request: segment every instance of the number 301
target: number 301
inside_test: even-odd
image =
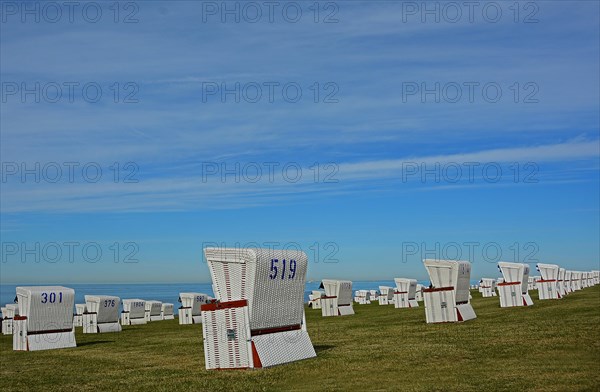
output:
[[[276,259],[272,259],[271,262],[270,274],[269,276],[271,280],[277,279],[278,275],[278,266],[280,260]],[[289,261],[287,279],[294,279],[296,271],[296,260],[292,259]],[[286,278],[286,260],[282,258],[281,263],[281,273],[280,275],[282,280]]]
[[[49,293],[45,292],[41,294],[41,303],[45,304],[46,303],[55,303],[57,298],[56,293],[53,292]],[[63,298],[62,292],[59,292],[58,295],[59,303],[62,303],[62,296]]]

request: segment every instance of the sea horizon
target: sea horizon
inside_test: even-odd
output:
[[[32,284],[21,283],[17,284],[0,284],[0,305],[13,303],[16,295],[16,287],[23,286],[63,286],[75,289],[75,303],[85,303],[84,295],[112,295],[117,296],[121,299],[132,299],[155,300],[167,303],[172,303],[178,308],[179,292],[199,292],[214,296],[211,283],[74,283],[70,284],[66,283],[60,284],[53,283],[43,284],[38,283]],[[395,286],[394,280],[378,280],[376,281],[353,281],[353,291],[366,289],[371,290],[378,290],[380,286]],[[320,281],[311,281],[306,283],[303,300],[308,301],[308,295],[314,290],[319,289]],[[418,284],[429,285],[429,280],[417,280]],[[479,280],[471,280],[471,284],[476,284]]]

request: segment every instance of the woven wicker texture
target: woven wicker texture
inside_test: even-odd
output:
[[[185,308],[191,308],[191,316],[200,316],[201,313],[200,308],[202,304],[208,303],[210,296],[206,294],[202,293],[180,293],[181,306]]]
[[[33,332],[55,330],[72,329],[73,325],[73,319],[74,299],[75,293],[73,289],[59,286],[33,286],[29,287],[16,287],[20,314],[27,317],[27,332]]]
[[[158,301],[146,301],[145,303],[145,307],[146,315],[153,316],[160,316],[162,307],[162,302]]]
[[[307,332],[302,330],[295,330],[252,337],[263,367],[267,367],[309,358],[317,356]]]
[[[120,298],[115,296],[98,296],[86,295],[85,298],[87,310],[91,313],[97,313],[97,323],[111,323],[118,322],[119,318]]]
[[[121,302],[123,302],[123,308],[124,312],[128,312],[129,314],[128,316],[130,320],[144,318],[145,316],[145,301],[140,299],[125,299]]]
[[[211,272],[215,289],[215,294],[220,301],[229,301],[243,299],[248,300],[250,317],[250,326],[252,330],[300,324],[302,320],[305,279],[308,261],[305,252],[290,250],[216,248],[206,248],[205,253]]]
[[[536,267],[540,274],[543,280],[554,280],[558,279],[559,272],[560,268],[559,266],[554,264],[550,264],[538,263]]]
[[[202,313],[202,318],[205,354],[206,369],[220,369],[245,368],[250,367],[251,363],[250,338],[247,326],[248,322],[247,307],[236,307],[216,310]]]
[[[503,276],[505,282],[521,282],[521,293],[527,293],[528,289],[529,267],[527,264],[522,263],[500,262],[499,261],[498,266]]]
[[[425,259],[423,262],[428,272],[432,284],[434,288],[450,287],[454,287],[456,300],[458,302],[464,302],[469,301],[471,264],[467,261],[445,260],[439,260]]]

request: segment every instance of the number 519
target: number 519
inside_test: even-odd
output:
[[[269,276],[271,280],[277,279],[278,275],[278,271],[279,259],[272,259],[271,262],[270,274]],[[294,279],[296,271],[296,260],[292,259],[289,261],[287,279]],[[280,275],[282,280],[286,278],[286,260],[282,258],[281,263],[281,273]]]

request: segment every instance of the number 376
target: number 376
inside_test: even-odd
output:
[[[280,279],[294,279],[296,272],[296,260],[290,259],[287,267],[288,271],[286,276],[286,260],[284,259],[280,260],[276,259],[271,259],[271,266],[269,278],[273,280],[276,279],[280,276]],[[282,273],[278,274],[279,269],[278,267],[281,262],[281,272]]]

